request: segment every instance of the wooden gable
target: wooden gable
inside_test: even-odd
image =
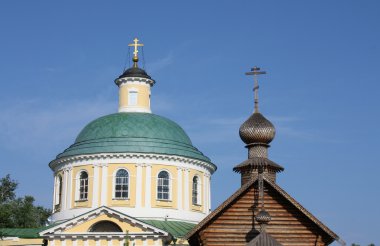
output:
[[[255,221],[254,217],[259,211],[257,181],[252,180],[240,189],[200,223],[198,227],[188,234],[189,242],[192,245],[212,246],[215,245],[225,245],[244,246],[258,235],[260,227]],[[265,209],[273,218],[267,226],[266,232],[281,244],[285,246],[297,245],[310,246],[330,244],[337,236],[320,222],[275,184],[265,179],[264,191]]]

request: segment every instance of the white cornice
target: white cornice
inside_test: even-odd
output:
[[[125,78],[120,78],[115,80],[118,85],[120,86],[126,83],[141,84],[147,84],[151,86],[153,86],[155,82],[154,80],[145,78],[137,77],[123,77]]]
[[[93,165],[97,165],[107,163],[111,164],[114,163],[128,163],[128,162],[137,164],[141,163],[142,164],[164,164],[182,167],[185,168],[192,168],[196,167],[207,170],[211,174],[216,171],[216,166],[213,164],[199,160],[179,156],[171,155],[164,155],[144,153],[98,153],[100,154],[79,155],[60,158],[52,161],[49,165],[52,170],[56,171],[57,169],[66,168],[69,166],[76,166],[92,164]]]

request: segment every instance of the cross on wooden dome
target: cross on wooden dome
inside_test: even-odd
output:
[[[253,75],[254,77],[254,89],[253,87],[254,95],[254,104],[255,111],[253,112],[258,112],[258,91],[259,87],[258,83],[257,76],[261,74],[266,74],[266,72],[264,71],[260,71],[260,68],[256,66],[251,69],[251,72],[247,72],[244,74],[249,75]]]

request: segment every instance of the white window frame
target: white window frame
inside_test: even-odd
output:
[[[131,178],[129,170],[125,168],[119,168],[115,170],[113,174],[112,194],[112,198],[115,200],[128,200],[130,197],[130,182]],[[128,175],[127,190],[127,197],[117,197],[115,196],[116,190],[116,175],[119,170],[124,170],[126,171]]]
[[[78,172],[76,176],[76,186],[75,197],[75,201],[80,202],[84,201],[88,201],[89,193],[90,182],[89,181],[90,177],[88,171],[83,169]],[[80,198],[80,187],[81,179],[80,177],[82,172],[86,172],[87,174],[87,194],[86,198]]]
[[[163,170],[159,170],[156,177],[156,200],[163,201],[172,201],[172,177],[171,173],[167,170],[165,169],[161,169]],[[169,191],[168,192],[168,199],[160,198],[158,196],[158,191],[159,179],[158,177],[161,172],[163,172],[163,171],[167,172],[169,177],[168,178],[169,183],[168,186]]]
[[[138,104],[138,99],[139,93],[137,89],[133,88],[128,90],[128,106],[137,106]]]
[[[192,205],[200,205],[202,204],[201,199],[202,195],[201,197],[201,190],[202,192],[201,186],[202,188],[201,183],[201,179],[199,175],[194,175],[192,179],[191,192],[192,201]],[[197,199],[195,204],[193,201],[193,187],[194,183],[193,181],[196,176],[197,180]]]

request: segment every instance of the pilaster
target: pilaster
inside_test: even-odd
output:
[[[184,201],[185,205],[184,203],[184,209],[188,211],[189,210],[190,210],[189,193],[189,174],[190,170],[189,168],[185,168],[184,171],[184,182],[185,186],[184,199],[185,197]]]
[[[68,186],[67,203],[66,207],[67,209],[71,209],[72,205],[72,201],[73,187],[72,182],[73,184],[73,167],[69,167],[68,170]]]
[[[107,183],[108,177],[108,164],[101,164],[102,174],[101,197],[101,206],[106,206],[107,204],[107,199],[108,193],[107,195],[108,189],[108,181]]]
[[[145,188],[145,207],[147,208],[151,208],[151,183],[152,177],[151,173],[152,165],[150,164],[146,164],[146,171],[145,176],[146,178],[145,183],[146,181]]]
[[[211,205],[211,176],[210,174],[206,174],[205,176],[206,178],[207,188],[206,186],[207,192],[207,204],[206,209],[207,209],[206,213],[208,214],[210,213]]]
[[[179,167],[177,167],[177,194],[178,208],[179,210],[183,210],[183,200],[182,196],[183,192],[183,178],[182,171],[183,173],[183,168]]]
[[[66,210],[67,198],[67,194],[68,178],[68,169],[66,168],[63,169],[63,173],[62,190],[61,207],[62,211]]]
[[[203,183],[202,181],[203,187],[203,197],[202,201],[203,205],[203,212],[207,214],[208,213],[207,208],[208,210],[208,203],[207,196],[208,192],[207,187],[208,189],[207,178],[207,174],[204,174],[203,177]]]
[[[54,184],[53,199],[53,212],[55,211],[55,207],[57,204],[57,191],[58,193],[57,188],[58,190],[57,186],[57,182],[58,178],[56,174],[54,174]]]
[[[141,208],[142,206],[142,169],[143,165],[141,164],[137,164],[135,165],[136,167],[136,208]]]
[[[96,163],[93,167],[94,170],[93,171],[94,178],[93,179],[93,187],[92,202],[92,206],[93,208],[97,208],[99,204],[99,180],[99,169],[100,169],[99,165],[96,165]],[[103,183],[102,181],[102,185],[103,187]]]

